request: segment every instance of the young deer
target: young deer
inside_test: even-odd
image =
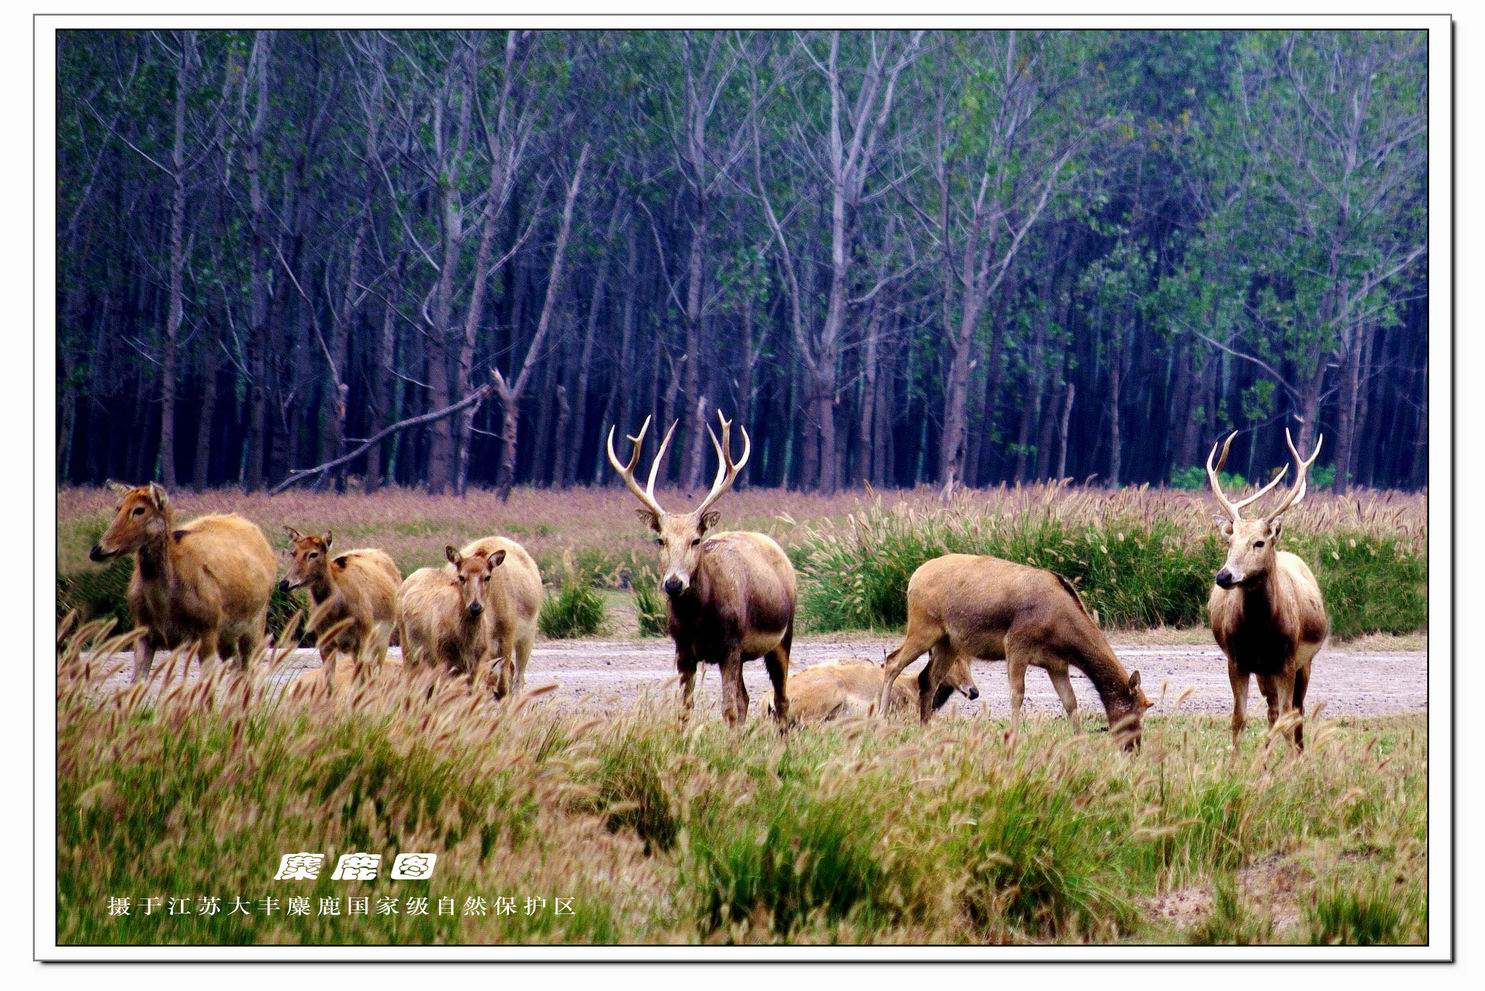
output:
[[[1294,708],[1302,721],[1311,662],[1328,635],[1328,621],[1321,592],[1310,568],[1295,554],[1277,549],[1282,527],[1282,515],[1306,497],[1308,472],[1321,451],[1322,436],[1308,460],[1301,458],[1286,427],[1286,443],[1297,470],[1296,481],[1273,511],[1255,519],[1244,519],[1240,511],[1273,489],[1285,477],[1288,467],[1254,495],[1233,503],[1223,492],[1218,478],[1237,432],[1228,436],[1218,459],[1215,443],[1206,465],[1211,488],[1224,512],[1215,517],[1218,527],[1229,540],[1228,556],[1218,573],[1207,606],[1215,640],[1228,659],[1228,671],[1233,693],[1232,738],[1235,749],[1245,722],[1250,679],[1255,674],[1267,703],[1270,726]],[[1302,724],[1295,722],[1292,739],[1303,750]]]
[[[711,508],[732,485],[751,454],[748,433],[742,428],[743,450],[741,459],[733,463],[730,452],[730,422],[719,413],[722,441],[707,428],[720,463],[712,488],[700,505],[689,513],[666,512],[654,497],[654,484],[676,424],[666,434],[652,464],[646,488],[641,488],[633,475],[650,421],[648,417],[637,436],[629,437],[634,449],[627,465],[619,462],[613,447],[614,429],[608,435],[607,452],[610,463],[644,507],[637,514],[654,531],[661,555],[662,587],[668,603],[668,628],[676,648],[676,664],[681,679],[683,706],[690,712],[697,666],[705,662],[721,666],[724,719],[733,727],[746,720],[749,698],[742,678],[742,663],[763,657],[773,687],[775,719],[782,725],[788,724],[789,706],[786,687],[796,599],[796,576],[788,557],[772,538],[757,532],[713,532],[721,514]]]
[[[378,549],[355,549],[331,556],[332,531],[321,535],[304,535],[292,527],[285,527],[291,539],[290,562],[280,589],[307,588],[313,605],[308,626],[314,631],[326,673],[326,684],[334,690],[337,659],[342,655],[350,657],[358,670],[367,663],[380,664],[385,657],[397,614],[397,593],[403,578],[390,556]]]

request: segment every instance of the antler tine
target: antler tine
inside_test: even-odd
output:
[[[1307,482],[1309,470],[1317,458],[1323,445],[1323,435],[1317,436],[1316,446],[1308,460],[1302,458],[1294,444],[1290,430],[1286,427],[1286,444],[1297,469],[1296,482],[1277,508],[1268,515],[1270,519],[1276,518],[1302,501],[1307,493]]]
[[[679,421],[675,420],[667,432],[661,443],[651,467],[648,477],[646,491],[650,500],[654,502],[654,486],[657,479],[659,469]]]
[[[1240,518],[1239,508],[1230,501],[1223,492],[1219,480],[1219,473],[1226,464],[1232,442],[1238,434],[1236,430],[1229,435],[1221,446],[1221,454],[1214,467],[1213,460],[1218,454],[1218,443],[1214,444],[1207,460],[1206,467],[1210,485],[1215,496],[1230,518],[1235,522]]]
[[[1267,484],[1254,494],[1233,504],[1233,509],[1240,510],[1257,501],[1279,484],[1287,474],[1289,465],[1285,465],[1281,471]]]
[[[750,439],[745,427],[740,428],[744,443],[743,453],[738,461],[734,462],[730,454],[730,430],[732,423],[719,410],[717,415],[722,429],[721,441],[708,425],[707,431],[718,457],[718,469],[710,492],[695,512],[699,513],[703,512],[731,487],[740,471],[746,464],[750,456],[751,448]]]
[[[643,440],[646,435],[651,419],[648,415],[637,435],[627,436],[632,445],[632,452],[628,464],[621,464],[616,456],[613,445],[615,427],[611,425],[606,447],[608,460],[613,468],[624,480],[627,487],[647,508],[658,516],[664,512],[653,496],[653,485],[655,474],[653,467],[650,477],[650,491],[643,490],[633,476],[641,453]],[[660,454],[665,453],[663,444]],[[669,434],[665,441],[669,442]]]

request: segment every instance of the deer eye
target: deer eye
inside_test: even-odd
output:
[[[656,546],[663,547],[664,545],[664,539],[657,538],[654,542]]]
[[[313,560],[317,559],[319,555],[318,552],[310,552],[307,556],[307,560]]]
[[[693,539],[691,543],[692,547],[698,546],[702,543],[701,538],[698,537]]]
[[[1265,541],[1259,540],[1254,542],[1253,547],[1256,549],[1262,549],[1265,545]]]
[[[137,506],[132,512],[132,516],[138,516],[143,515],[145,510],[143,506]]]

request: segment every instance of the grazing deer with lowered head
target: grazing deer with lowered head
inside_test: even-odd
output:
[[[1027,666],[1045,668],[1070,719],[1077,705],[1068,672],[1071,666],[1082,670],[1092,682],[1106,710],[1109,726],[1129,750],[1139,746],[1144,711],[1152,705],[1141,689],[1139,671],[1127,673],[1069,581],[1049,571],[988,556],[949,554],[927,561],[914,572],[908,586],[908,622],[904,640],[883,662],[884,679],[877,711],[885,713],[892,684],[905,667],[927,651],[932,657],[919,678],[924,702],[920,713],[925,723],[932,712],[926,701],[941,694],[947,673],[964,657],[1008,661],[1012,735],[1019,729]]]
[[[721,514],[711,508],[731,486],[750,456],[750,439],[742,428],[743,452],[735,463],[730,454],[730,422],[719,413],[721,440],[707,427],[720,463],[710,492],[696,509],[687,513],[665,512],[654,496],[655,481],[676,425],[667,432],[652,463],[647,486],[641,489],[633,474],[650,421],[648,417],[637,436],[628,437],[634,448],[627,464],[622,464],[614,453],[612,427],[606,444],[609,461],[644,507],[637,514],[654,531],[661,555],[662,587],[668,604],[668,630],[674,642],[685,710],[690,711],[697,666],[713,662],[721,667],[724,719],[733,727],[747,719],[748,695],[742,677],[742,662],[763,657],[774,690],[774,716],[782,727],[789,721],[787,680],[796,598],[795,572],[785,553],[773,539],[759,532],[714,532]]]
[[[1308,461],[1300,457],[1286,428],[1286,442],[1298,473],[1294,483],[1275,509],[1258,518],[1244,520],[1240,511],[1273,489],[1286,475],[1288,467],[1258,492],[1236,503],[1226,498],[1218,479],[1236,432],[1228,436],[1218,459],[1215,443],[1206,464],[1211,488],[1224,512],[1215,517],[1220,530],[1230,541],[1225,563],[1217,573],[1208,604],[1210,624],[1217,643],[1227,657],[1233,695],[1232,736],[1235,748],[1244,725],[1250,677],[1256,675],[1267,704],[1270,726],[1292,709],[1302,718],[1312,659],[1328,635],[1328,621],[1321,592],[1310,568],[1297,555],[1277,549],[1284,513],[1303,500],[1307,490],[1307,476],[1324,440],[1320,436]],[[1292,734],[1295,745],[1303,750],[1302,725],[1297,721]]]

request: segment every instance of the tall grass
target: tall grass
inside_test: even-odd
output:
[[[428,674],[376,682],[351,697],[290,698],[277,693],[263,663],[244,680],[221,670],[201,682],[110,692],[91,653],[101,633],[91,626],[67,638],[58,658],[58,919],[60,939],[68,943],[903,942],[1136,941],[1171,937],[1141,906],[1156,892],[1226,876],[1258,857],[1303,858],[1313,871],[1313,922],[1260,936],[1281,940],[1419,938],[1426,920],[1427,750],[1422,716],[1316,724],[1302,759],[1279,740],[1252,741],[1235,757],[1228,753],[1225,720],[1172,716],[1147,721],[1142,754],[1127,755],[1104,734],[1074,732],[1061,720],[1030,719],[1014,743],[991,720],[942,718],[929,726],[851,722],[780,735],[761,717],[736,733],[700,713],[684,725],[667,699],[584,720],[542,695],[494,705],[457,681]],[[289,895],[454,898],[530,895],[573,898],[572,915],[264,915],[258,900]],[[328,880],[337,855],[348,851],[437,853],[436,875],[426,882]],[[1395,880],[1398,924],[1381,924],[1324,894],[1363,868]],[[140,897],[219,895],[224,910],[216,915],[139,914]],[[319,882],[272,881],[280,854],[308,850],[329,855]],[[135,898],[130,917],[108,915],[109,896]],[[252,902],[252,915],[226,914],[225,905],[238,895]]]
[[[1048,489],[1041,500],[1018,499],[984,505],[967,499],[946,508],[922,509],[873,501],[840,522],[828,520],[805,526],[794,555],[803,575],[803,605],[813,630],[899,629],[906,620],[906,587],[913,571],[925,561],[949,552],[988,554],[1055,571],[1077,584],[1089,607],[1107,627],[1191,626],[1203,623],[1212,578],[1226,554],[1226,544],[1208,522],[1171,511],[1181,497],[1132,491],[1106,497]],[[1342,513],[1334,503],[1298,509],[1286,523],[1282,545],[1310,563],[1325,595],[1334,637],[1347,638],[1369,633],[1406,633],[1425,627],[1427,619],[1426,552],[1420,535],[1401,511],[1357,506]]]
[[[750,489],[729,493],[722,507],[728,528],[761,530],[779,539],[801,572],[800,632],[901,627],[907,578],[925,559],[950,550],[990,553],[1056,570],[1075,580],[1104,623],[1111,626],[1200,624],[1211,577],[1220,565],[1223,545],[1211,525],[1212,502],[1206,493],[1135,488],[1113,491],[1039,485],[961,493],[948,508],[926,488],[877,498]],[[547,582],[558,587],[566,573],[600,576],[605,584],[634,587],[642,632],[663,634],[663,604],[643,580],[654,568],[654,550],[621,489],[516,490],[506,503],[493,493],[476,491],[461,499],[392,488],[369,496],[297,491],[275,497],[230,490],[175,494],[181,519],[208,512],[238,511],[260,525],[279,547],[283,525],[335,533],[337,546],[378,546],[390,553],[406,574],[421,566],[442,566],[442,548],[494,532],[512,536],[535,556]],[[1372,632],[1413,633],[1426,624],[1426,498],[1415,494],[1369,492],[1347,498],[1315,492],[1287,518],[1282,545],[1302,555],[1317,572],[1338,638]],[[127,561],[101,568],[87,561],[87,550],[107,524],[113,496],[99,489],[68,489],[58,492],[59,618],[69,610],[126,621]],[[293,610],[295,602],[278,595],[271,629]],[[688,506],[685,493],[665,492],[663,505]]]

